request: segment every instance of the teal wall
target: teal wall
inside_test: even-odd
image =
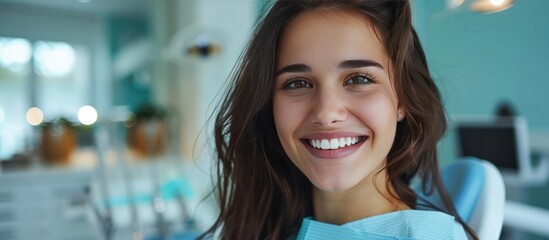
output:
[[[467,7],[451,12],[445,10],[445,0],[412,0],[414,24],[422,41],[432,73],[441,91],[451,124],[454,115],[493,115],[498,103],[503,100],[511,102],[519,114],[525,116],[529,125],[531,135],[549,128],[549,13],[549,0],[515,0],[515,6],[505,11],[492,14],[481,14],[470,11]],[[523,197],[528,204],[549,209],[548,195],[549,183],[538,186],[522,187]],[[440,144],[440,157],[442,166],[455,159],[454,137],[451,130]],[[543,239],[541,236],[524,235],[519,239]],[[466,0],[465,5],[473,1]]]
[[[112,82],[113,86],[112,101],[113,106],[121,105],[128,106],[132,111],[143,105],[153,102],[153,95],[152,91],[151,80],[143,79],[150,76],[152,70],[150,66],[142,66],[139,70],[120,79],[114,79]],[[150,36],[150,28],[147,16],[110,16],[106,24],[109,32],[109,50],[111,59],[115,59],[116,55],[137,40]]]
[[[537,0],[517,1],[513,7],[505,11],[492,14],[479,14],[466,9],[448,14],[444,13],[444,1],[434,1],[422,0],[416,2],[416,13],[423,14],[419,23],[423,42],[430,66],[434,76],[438,82],[445,99],[445,104],[449,114],[492,114],[499,101],[506,99],[513,103],[520,114],[526,116],[531,127],[549,127],[549,109],[546,102],[549,95],[549,76],[547,71],[549,67],[549,18],[549,0]]]
[[[549,91],[549,24],[549,0],[535,0],[517,1],[513,7],[505,11],[491,14],[482,14],[470,11],[465,5],[455,11],[445,10],[445,1],[423,0],[413,0],[413,19],[426,53],[432,74],[440,88],[451,123],[453,116],[460,115],[493,115],[497,105],[504,100],[511,102],[519,114],[527,118],[530,129],[549,129],[549,109],[548,105]],[[445,163],[455,158],[453,136],[450,131],[448,136],[441,142],[441,160]],[[466,1],[466,5],[472,1]]]
[[[421,19],[418,23],[424,45],[432,72],[439,84],[449,114],[492,114],[500,100],[509,100],[516,108],[520,114],[526,116],[531,127],[549,127],[549,108],[546,103],[549,95],[549,77],[547,69],[549,65],[549,14],[549,0],[537,0],[517,1],[513,7],[505,11],[492,14],[479,14],[464,8],[454,13],[444,13],[444,1],[416,0],[416,13],[424,15],[415,17]]]

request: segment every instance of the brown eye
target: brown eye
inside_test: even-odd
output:
[[[308,88],[312,88],[312,85],[308,82],[306,80],[300,79],[296,79],[298,80],[292,80],[288,82],[284,85],[284,89],[297,89]]]
[[[345,81],[344,85],[357,84],[369,84],[373,83],[373,79],[370,76],[362,74],[357,74],[350,77],[350,78]]]

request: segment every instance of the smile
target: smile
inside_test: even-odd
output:
[[[329,150],[334,150],[354,145],[362,141],[365,137],[361,137],[359,136],[357,137],[345,137],[326,139],[308,139],[308,141],[309,145],[316,149]]]

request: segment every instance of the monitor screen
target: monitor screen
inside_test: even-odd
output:
[[[462,125],[457,127],[457,132],[460,148],[458,152],[461,157],[472,156],[492,162],[496,167],[516,171],[518,170],[519,158],[517,146],[516,130],[513,125],[498,124],[490,125],[489,124],[476,126],[471,124],[472,125]]]

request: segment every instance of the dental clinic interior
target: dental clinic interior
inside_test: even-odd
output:
[[[0,0],[0,240],[59,239],[174,239],[195,239],[214,222],[218,208],[213,190],[215,161],[212,118],[232,70],[264,9],[271,0]],[[447,113],[448,130],[439,145],[439,160],[442,167],[472,155],[491,162],[502,175],[505,186],[505,205],[500,211],[504,221],[499,239],[549,239],[549,78],[547,73],[549,50],[549,0],[411,0],[413,21],[426,53],[431,73],[440,90]]]

